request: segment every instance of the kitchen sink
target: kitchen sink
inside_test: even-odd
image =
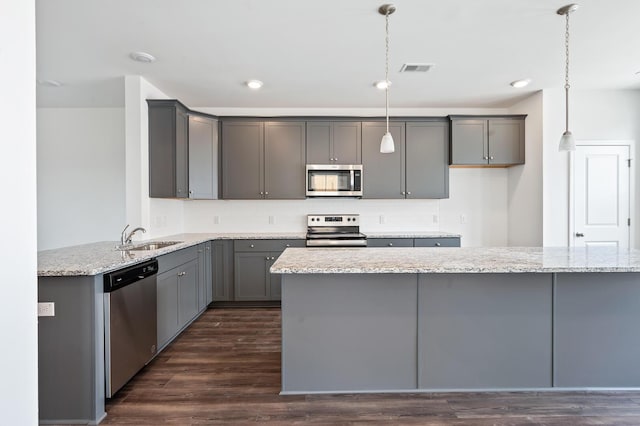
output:
[[[146,243],[139,245],[132,246],[125,250],[132,251],[144,251],[157,250],[166,247],[181,243],[180,241],[160,241],[156,242],[152,242]]]

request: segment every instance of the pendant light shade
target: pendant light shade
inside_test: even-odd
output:
[[[565,131],[560,140],[559,147],[559,151],[575,151],[576,147],[574,138],[569,128],[569,91],[570,87],[569,80],[569,15],[573,12],[577,10],[579,6],[576,4],[569,4],[557,10],[557,14],[565,16],[566,20],[565,43],[565,124]]]
[[[571,132],[567,130],[563,134],[560,140],[559,149],[559,151],[575,151],[576,147],[575,140]]]
[[[389,63],[389,15],[396,11],[395,5],[391,4],[383,4],[378,10],[379,13],[385,16],[385,80],[386,85],[385,88],[385,104],[386,126],[386,132],[383,136],[381,141],[380,148],[380,153],[393,153],[395,150],[393,138],[389,130],[389,88],[391,84],[388,77]]]
[[[380,150],[381,153],[393,153],[395,149],[394,148],[394,141],[392,136],[390,132],[387,131],[383,136],[381,141]]]

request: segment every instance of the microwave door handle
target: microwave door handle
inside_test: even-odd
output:
[[[355,173],[354,170],[351,170],[350,173],[350,190],[352,191],[354,190],[355,180],[355,176],[354,178]]]

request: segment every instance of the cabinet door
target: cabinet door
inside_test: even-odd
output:
[[[159,349],[166,345],[179,329],[178,324],[178,278],[176,270],[170,270],[157,276],[157,347]]]
[[[271,274],[270,269],[278,258],[282,253],[282,251],[270,253],[270,259],[267,263],[266,270],[268,277],[269,282],[270,300],[275,301],[281,301],[281,274]]]
[[[389,154],[380,154],[380,141],[386,130],[386,124],[382,122],[363,122],[362,130],[363,198],[392,199],[405,198],[405,176],[404,172],[405,162],[404,148],[405,128],[404,123],[391,123],[389,129],[394,139],[395,151]]]
[[[188,148],[189,156],[189,198],[194,199],[216,199],[218,194],[218,180],[217,176],[218,164],[217,165],[218,141],[217,120],[199,116],[189,116],[189,125]]]
[[[189,127],[188,120],[188,115],[186,110],[182,108],[176,108],[176,183],[176,198],[188,198],[189,173],[188,140],[188,131]]]
[[[214,241],[212,249],[213,293],[213,301],[229,301],[234,300],[233,297],[233,241],[230,240],[226,241]]]
[[[267,276],[268,271],[266,268],[271,256],[270,252],[239,252],[235,254],[234,271],[234,295],[236,301],[250,301],[269,300],[271,296]]]
[[[205,306],[208,306],[213,300],[213,262],[214,256],[212,252],[213,248],[213,243],[208,241],[205,245]]]
[[[361,122],[333,122],[333,134],[332,153],[333,163],[340,164],[361,164],[362,139]]]
[[[448,165],[449,153],[448,122],[426,122],[422,123],[408,122],[406,126],[406,198],[449,198],[449,169]]]
[[[490,164],[503,165],[524,164],[525,159],[524,132],[524,119],[488,119],[488,134],[489,146],[488,155]]]
[[[488,122],[486,119],[461,119],[457,120],[453,120],[451,124],[451,160],[450,164],[459,165],[481,165],[488,164],[488,149],[487,138],[488,132],[487,128]]]
[[[209,253],[205,248],[205,243],[203,243],[198,245],[198,274],[197,278],[198,296],[198,312],[202,311],[206,308],[207,304],[206,300],[207,294],[206,286],[207,284],[207,270],[209,269],[207,266],[207,258]],[[210,262],[210,255],[209,260]]]
[[[320,121],[316,122],[306,122],[306,163],[311,164],[327,164],[332,163],[332,150],[331,146],[333,141],[332,123],[327,121]]]
[[[183,327],[196,316],[199,311],[198,308],[198,260],[192,260],[178,268],[178,310],[179,328]]]
[[[265,181],[264,188],[265,198],[274,199],[305,199],[305,163],[306,159],[305,150],[305,122],[270,122],[265,124],[265,142],[264,146],[265,172]]]
[[[263,122],[222,122],[222,145],[223,199],[262,199],[263,185],[263,143],[264,137]]]

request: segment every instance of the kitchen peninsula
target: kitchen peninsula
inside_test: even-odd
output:
[[[637,326],[640,321],[640,251],[599,248],[374,248],[315,249],[290,248],[284,252],[271,268],[272,273],[282,274],[282,393],[422,391],[455,390],[538,390],[606,388],[640,388],[640,371],[637,367],[640,351]]]

